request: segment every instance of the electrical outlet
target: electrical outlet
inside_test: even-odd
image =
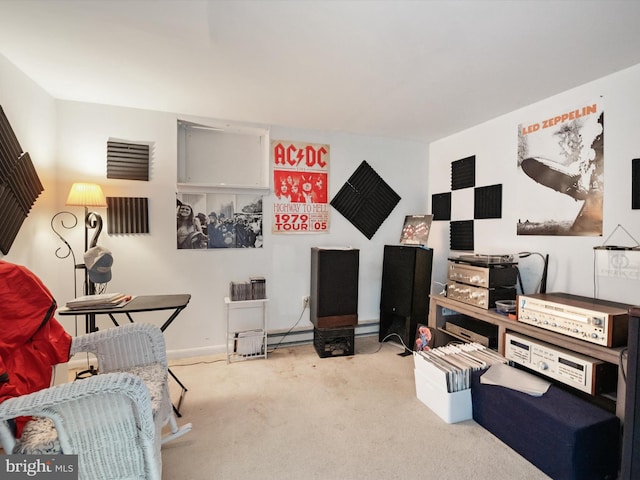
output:
[[[307,295],[302,297],[302,304],[303,308],[305,308],[309,307],[310,297],[311,296]]]

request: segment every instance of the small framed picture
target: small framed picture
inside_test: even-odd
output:
[[[412,245],[426,245],[427,243],[433,217],[431,214],[427,215],[407,215],[405,218],[404,224],[401,235],[400,242],[401,244]]]

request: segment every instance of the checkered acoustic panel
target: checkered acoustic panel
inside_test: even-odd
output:
[[[397,204],[401,198],[371,167],[367,162],[363,161],[331,201],[330,204],[348,220],[362,233],[370,240]]]
[[[432,212],[434,221],[450,221],[450,250],[474,251],[474,220],[502,218],[502,184],[475,187],[476,175],[475,169],[476,159],[475,155],[451,162],[451,192],[432,194]],[[469,202],[473,202],[472,210],[468,212],[460,212],[461,205],[466,207]],[[460,194],[472,193],[471,197]],[[473,212],[473,219],[470,218]]]

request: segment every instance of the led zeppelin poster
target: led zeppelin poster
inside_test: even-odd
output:
[[[602,236],[604,169],[603,147],[604,143],[604,112],[600,101],[588,102],[571,108],[561,109],[545,117],[534,118],[518,126],[518,186],[519,204],[517,230],[517,235],[588,236]]]
[[[329,145],[277,140],[272,140],[271,145],[273,168],[275,197],[273,207],[272,233],[327,233],[329,229],[328,181],[330,152]]]

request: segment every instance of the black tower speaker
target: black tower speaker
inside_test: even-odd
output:
[[[631,480],[640,478],[640,414],[637,410],[637,403],[640,397],[640,378],[638,374],[639,365],[640,329],[640,307],[632,307],[630,311],[628,334],[628,350],[626,376],[626,386],[621,466],[620,480]]]
[[[310,319],[316,328],[351,327],[357,325],[358,320],[357,309],[358,305],[359,249],[334,249],[314,247],[311,250],[311,268]]]
[[[432,270],[433,250],[422,246],[386,245],[384,249],[380,316],[379,341],[383,341],[387,336],[393,333],[397,334],[405,345],[411,350],[418,323],[427,324]],[[388,339],[399,342],[398,336],[393,335]]]

